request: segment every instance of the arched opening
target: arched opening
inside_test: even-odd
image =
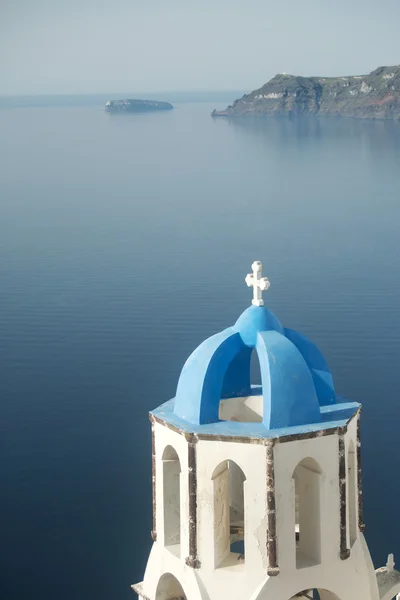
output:
[[[238,357],[236,361],[231,365],[237,370],[244,369],[248,370],[247,389],[244,395],[221,398],[219,408],[219,419],[227,421],[248,422],[262,422],[263,416],[263,400],[261,382],[261,373],[258,355],[255,349],[249,354],[246,348],[246,354]]]
[[[336,595],[331,592],[327,590],[323,589],[311,588],[313,589],[304,590],[294,595],[290,600],[302,600],[300,599],[307,600],[340,600]]]
[[[180,494],[180,475],[181,471],[179,458],[176,452],[172,446],[167,446],[164,451],[162,456],[163,468],[163,490],[164,524],[164,545],[175,554],[180,556],[181,528],[181,511],[180,507],[181,503]]]
[[[357,506],[358,502],[357,489],[357,478],[356,455],[353,441],[351,441],[349,446],[348,453],[347,467],[348,471],[348,500],[349,522],[349,531],[350,547],[352,547],[356,540],[358,535],[357,516]]]
[[[244,490],[246,478],[241,468],[232,460],[225,460],[213,472],[214,500],[214,520],[213,524],[214,544],[214,557],[215,567],[221,567],[243,563],[245,559],[245,495]]]
[[[253,349],[250,360],[250,377],[251,385],[261,386],[261,373],[259,360],[257,350]]]
[[[380,600],[400,600],[400,578],[398,578],[398,574],[394,567],[395,567],[394,558],[392,554],[389,554],[387,560],[386,566],[377,569],[376,574],[378,584],[379,596]]]
[[[296,544],[296,567],[301,568],[319,564],[321,561],[321,519],[320,508],[321,468],[315,460],[309,457],[300,462],[293,473],[294,487],[294,499],[295,513],[294,517],[295,529],[294,533]]]
[[[155,600],[186,600],[186,596],[181,585],[177,579],[171,573],[167,573],[162,575],[160,579],[158,584],[156,593]]]

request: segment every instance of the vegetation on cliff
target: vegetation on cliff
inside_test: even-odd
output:
[[[262,87],[242,97],[222,111],[213,111],[212,116],[266,116],[291,114],[292,115],[333,115],[351,117],[381,119],[400,119],[400,66],[392,67],[379,67],[368,75],[340,77],[303,77],[284,74],[278,74]]]

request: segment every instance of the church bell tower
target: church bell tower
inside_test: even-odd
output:
[[[392,556],[386,566],[375,571],[363,533],[360,446],[360,405],[336,395],[330,370],[317,346],[298,331],[285,328],[274,314],[264,306],[262,294],[269,286],[268,278],[262,277],[262,264],[256,260],[245,282],[253,289],[252,305],[243,312],[234,325],[204,341],[188,358],[181,372],[175,397],[150,413],[152,429],[153,543],[143,581],[132,586],[141,600],[292,600],[306,598],[313,600],[390,600],[400,592],[400,573],[395,570]],[[250,369],[252,353],[259,359],[261,386],[251,382]]]

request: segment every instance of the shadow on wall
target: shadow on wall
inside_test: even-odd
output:
[[[226,460],[216,467],[213,474],[214,494],[214,545],[215,567],[223,567],[232,561],[236,564],[245,561],[245,476],[241,468],[233,460]]]
[[[302,600],[300,599],[309,600],[340,600],[336,595],[331,592],[327,590],[321,589],[311,589],[307,590],[303,590],[294,596],[289,600]]]
[[[162,456],[163,466],[163,484],[164,506],[164,543],[175,555],[180,556],[181,532],[180,488],[181,468],[179,459],[177,454],[172,446],[167,446],[164,451]]]
[[[155,600],[188,600],[184,592],[182,587],[177,579],[170,573],[166,573],[161,577],[157,587],[156,595]]]
[[[321,524],[320,505],[321,469],[317,462],[311,458],[306,458],[299,463],[293,474],[295,492],[295,517],[296,561],[297,568],[301,568],[315,565],[320,563],[321,559]]]

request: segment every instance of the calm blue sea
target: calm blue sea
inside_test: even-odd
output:
[[[5,600],[134,600],[130,584],[141,580],[151,542],[151,450],[148,411],[173,396],[179,372],[188,354],[207,336],[232,324],[250,302],[251,294],[243,282],[253,260],[262,260],[272,284],[266,302],[285,325],[303,331],[320,345],[332,369],[338,392],[363,403],[362,430],[366,534],[376,565],[383,564],[389,551],[400,556],[399,472],[400,382],[400,124],[343,120],[277,120],[237,122],[210,119],[211,109],[223,107],[236,96],[206,102],[178,102],[173,112],[122,116],[105,114],[100,101],[3,101],[0,110],[0,439],[1,479],[0,512],[1,551],[0,597]]]

